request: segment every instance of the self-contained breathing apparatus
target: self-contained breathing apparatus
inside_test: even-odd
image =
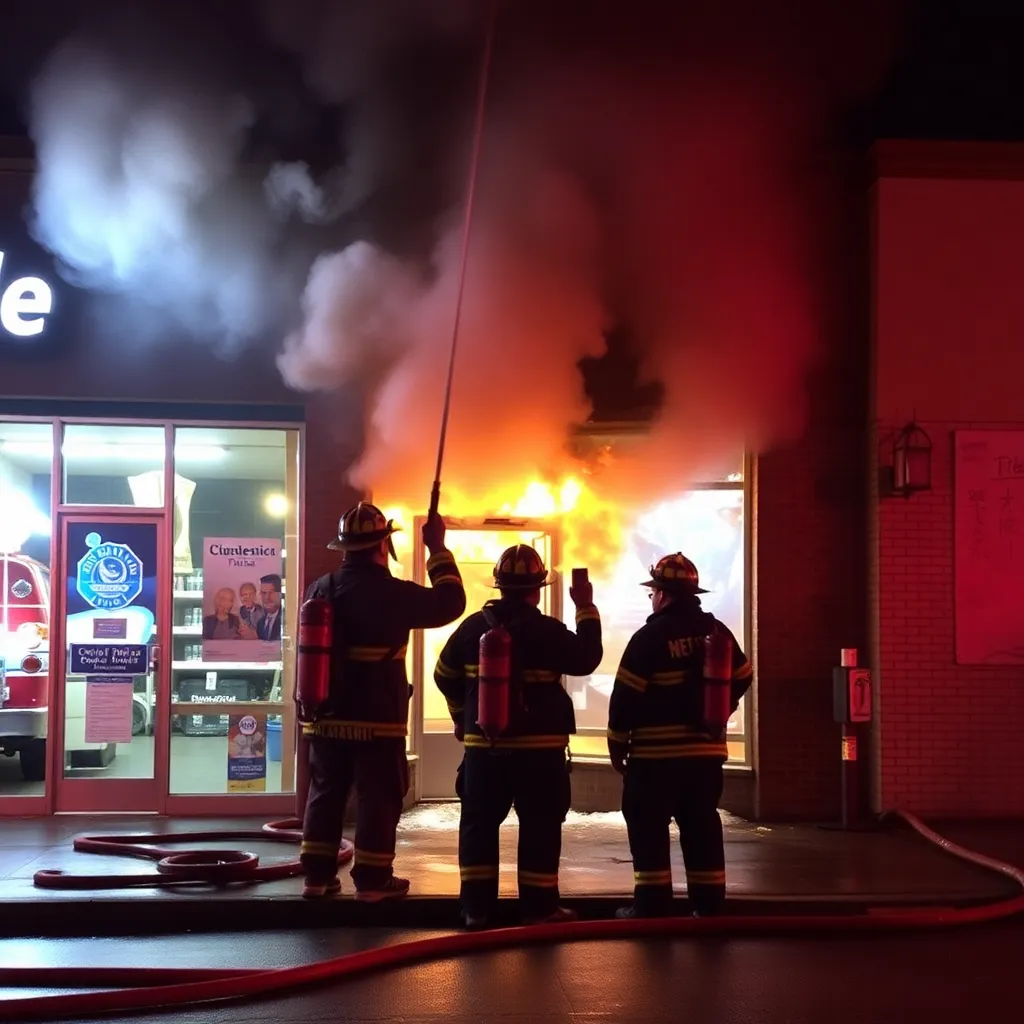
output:
[[[485,737],[492,742],[500,737],[509,728],[512,706],[511,681],[511,658],[512,640],[511,635],[498,619],[492,608],[485,605],[482,611],[489,628],[479,639],[478,693],[477,724]]]
[[[704,658],[702,688],[702,729],[718,740],[724,736],[732,710],[731,690],[733,645],[730,635],[715,623],[712,630],[704,639]]]
[[[332,653],[336,628],[332,601],[322,596],[315,596],[305,601],[300,610],[295,697],[299,722],[311,723],[316,721],[330,693]]]

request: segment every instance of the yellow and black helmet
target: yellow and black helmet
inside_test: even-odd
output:
[[[387,520],[379,508],[367,502],[361,502],[344,513],[339,522],[337,538],[331,541],[327,547],[333,550],[352,551],[368,549],[389,538],[398,528],[394,526],[392,520]]]
[[[663,557],[649,569],[652,578],[642,582],[642,586],[678,593],[701,594],[709,592],[700,587],[698,570],[693,562],[681,553],[677,552]]]
[[[542,559],[537,551],[529,545],[520,544],[508,548],[503,552],[493,570],[494,588],[502,590],[529,590],[548,585],[552,582]]]

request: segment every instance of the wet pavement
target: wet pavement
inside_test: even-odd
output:
[[[365,907],[344,899],[314,906],[300,898],[301,880],[295,879],[251,885],[181,889],[45,890],[33,886],[32,875],[41,868],[96,875],[155,872],[152,862],[74,852],[71,845],[75,835],[125,832],[260,828],[261,820],[63,817],[3,821],[0,832],[0,897],[7,905],[0,934],[89,934],[97,917],[127,933],[155,930],[161,920],[148,909],[154,905],[172,904],[175,920],[196,928],[220,928],[227,913],[239,928],[309,927],[363,921]],[[732,902],[872,901],[884,903],[985,900],[1007,892],[1013,885],[995,875],[947,856],[904,826],[860,832],[845,832],[808,826],[755,824],[726,815],[726,859]],[[457,847],[457,804],[423,804],[404,815],[400,828],[396,869],[412,879],[414,896],[397,917],[382,918],[390,925],[442,926],[451,922],[458,888]],[[593,917],[606,901],[626,902],[632,887],[632,866],[621,814],[571,814],[564,829],[561,887],[566,900]],[[296,846],[272,842],[222,841],[217,843],[186,843],[174,849],[229,847],[254,850],[267,865],[296,857]],[[501,892],[514,897],[517,827],[513,816],[501,831]],[[1024,829],[990,826],[990,841],[1002,841],[1007,850],[1024,849]],[[685,881],[677,844],[672,852],[677,893],[685,896]],[[969,844],[971,827],[963,835]]]
[[[115,1019],[136,1024],[240,1024],[345,1020],[349,1024],[400,1020],[405,1024],[481,1024],[489,1021],[582,1024],[697,1021],[706,1024],[753,1022],[760,1024],[885,1024],[918,1020],[950,1024],[975,1017],[984,1004],[1008,1016],[1019,997],[1019,954],[1024,938],[1022,925],[1009,924],[912,935],[855,937],[620,940],[533,947],[433,961],[374,974],[342,984],[311,988],[291,997],[150,1016],[131,1013]],[[131,963],[161,965],[286,966],[433,934],[334,929],[302,933],[236,934],[138,941],[132,943]],[[118,965],[125,963],[124,944],[111,940],[62,942],[0,941],[0,956],[8,966],[39,964]]]

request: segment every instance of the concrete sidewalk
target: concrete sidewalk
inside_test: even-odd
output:
[[[282,928],[363,923],[445,928],[457,919],[458,866],[456,861],[458,805],[425,803],[405,814],[400,827],[396,870],[413,881],[411,899],[387,906],[368,907],[345,898],[324,903],[302,901],[300,878],[250,885],[67,891],[35,888],[31,877],[42,868],[89,875],[156,873],[152,861],[77,853],[71,847],[75,835],[260,828],[263,820],[162,819],[153,817],[58,817],[42,819],[6,819],[0,826],[0,897],[5,904],[0,936],[135,934],[187,929]],[[863,912],[864,905],[967,904],[995,899],[1015,891],[1012,881],[954,858],[901,826],[862,832],[844,832],[811,826],[754,824],[723,814],[726,825],[726,854],[732,912],[775,912],[785,909]],[[630,900],[633,870],[621,814],[572,814],[565,825],[560,883],[565,902],[589,916],[604,916]],[[949,837],[970,847],[976,835],[989,852],[1024,863],[1024,826],[956,826],[949,829]],[[173,849],[236,848],[257,852],[265,865],[297,857],[295,845],[228,840],[215,843],[183,843]],[[501,895],[515,897],[517,826],[514,817],[502,829]],[[685,877],[677,843],[673,852],[677,896],[685,897]],[[342,875],[346,894],[352,893],[347,874]]]

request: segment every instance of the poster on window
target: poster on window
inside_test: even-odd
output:
[[[207,538],[204,543],[203,557],[202,657],[204,662],[273,663],[282,661],[282,625],[283,613],[281,540],[277,539],[229,538]]]
[[[94,521],[68,523],[65,592],[66,617],[65,640],[69,647],[71,674],[144,675],[148,672],[148,647],[154,636],[157,594],[158,530],[156,522]]]
[[[228,792],[265,792],[267,771],[266,732],[266,716],[246,714],[229,716],[227,779]]]

